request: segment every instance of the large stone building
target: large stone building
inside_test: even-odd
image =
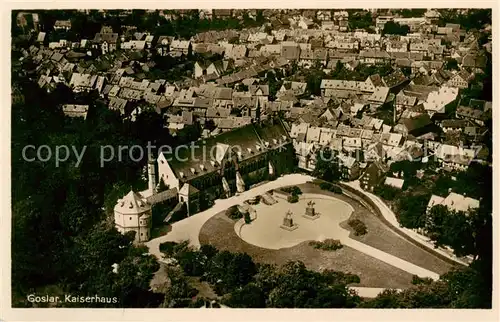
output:
[[[190,214],[197,212],[206,203],[218,198],[225,198],[237,193],[241,193],[254,184],[270,179],[290,171],[296,162],[292,142],[281,120],[278,119],[260,123],[250,124],[205,140],[194,142],[190,145],[178,148],[170,153],[162,152],[158,158],[158,168],[159,178],[168,188],[179,190],[179,201],[187,203]]]

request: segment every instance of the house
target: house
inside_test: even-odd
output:
[[[295,153],[298,161],[298,168],[309,171],[314,171],[316,164],[316,149],[313,143],[299,142],[294,144]]]
[[[71,21],[69,20],[56,20],[54,24],[54,30],[63,30],[67,31],[71,29]]]
[[[129,40],[131,41],[123,42],[120,45],[121,49],[126,50],[135,50],[140,51],[145,49],[146,47],[146,41],[142,40]]]
[[[334,30],[336,26],[334,22],[332,21],[321,21],[321,29],[326,31],[329,30]],[[337,27],[338,29],[338,26]]]
[[[386,87],[377,87],[372,94],[368,97],[367,101],[369,102],[372,107],[377,108],[383,105],[386,101],[388,97],[390,88]]]
[[[248,52],[248,50],[247,46],[243,45],[232,45],[229,50],[225,50],[225,58],[236,60],[245,58]]]
[[[191,42],[187,40],[173,40],[170,44],[170,50],[171,54],[182,54],[186,55],[188,54],[191,47]]]
[[[397,91],[401,89],[409,83],[411,81],[403,74],[402,70],[398,68],[395,70],[390,74],[381,78],[385,86],[389,88],[391,92]]]
[[[394,127],[394,131],[402,134],[405,136],[412,135],[417,137],[435,130],[434,124],[431,120],[430,116],[427,114],[420,114],[422,115],[412,118],[404,118],[400,119],[399,123]]]
[[[444,133],[451,131],[464,131],[464,130],[470,123],[470,122],[466,120],[447,119],[442,121],[441,120],[440,126],[442,129]]]
[[[316,14],[316,18],[320,21],[330,21],[332,20],[332,16],[331,11],[327,10],[318,10]]]
[[[385,161],[385,151],[381,142],[376,142],[371,144],[364,150],[364,155],[365,161],[370,162],[381,161]]]
[[[355,158],[351,156],[347,156],[339,153],[338,158],[339,164],[341,167],[343,175],[343,179],[346,180],[350,181],[355,180],[359,177],[360,173],[360,166],[359,161]]]
[[[462,59],[462,67],[477,68],[485,68],[487,65],[487,58],[484,54],[472,53],[467,53]]]
[[[374,50],[361,50],[359,54],[359,60],[364,63],[367,64],[383,64],[389,61],[390,61],[391,57],[386,51]]]
[[[200,78],[206,76],[212,76],[216,78],[218,78],[227,70],[228,64],[221,61],[212,62],[208,61],[207,62],[199,61],[195,63],[194,68],[194,74],[195,78]]]
[[[436,113],[445,113],[445,107],[449,104],[456,100],[458,93],[458,88],[443,86],[437,91],[433,91],[429,93],[427,99],[423,104],[426,111],[431,117]]]
[[[288,60],[299,60],[301,51],[299,45],[295,43],[288,43],[287,41],[287,44],[282,43],[281,52],[281,57]]]
[[[289,94],[290,94],[294,96],[299,96],[305,93],[307,87],[307,83],[298,82],[292,81],[284,81],[283,84],[276,95],[280,97]]]
[[[108,107],[110,110],[114,110],[119,111],[121,115],[125,115],[129,112],[128,108],[129,106],[129,102],[125,99],[117,97],[110,97]]]
[[[485,112],[482,110],[476,109],[469,107],[463,106],[459,106],[456,110],[456,116],[457,118],[469,120],[474,122],[482,126],[484,126],[486,121],[490,118],[491,118],[491,111]]]
[[[405,110],[412,107],[416,105],[417,99],[416,97],[412,96],[408,96],[404,94],[404,91],[400,91],[396,96],[394,103],[395,106],[397,111],[400,111]]]
[[[118,33],[107,32],[105,33],[96,33],[93,43],[99,45],[100,47],[103,55],[107,54],[109,52],[113,52],[118,49],[119,40]]]
[[[428,213],[434,206],[441,205],[446,207],[449,211],[462,212],[468,213],[472,210],[479,208],[480,202],[479,200],[461,195],[454,192],[450,192],[448,196],[443,198],[442,196],[432,195],[428,203],[427,208]]]
[[[222,19],[227,19],[233,16],[233,9],[213,9],[212,12],[212,17]]]
[[[386,50],[388,53],[401,52],[407,52],[408,50],[408,43],[407,43],[403,41],[389,41],[387,45],[386,46]]]
[[[37,38],[37,42],[41,44],[43,44],[45,42],[46,34],[45,32],[39,32]]]
[[[443,144],[439,144],[435,151],[435,155],[438,162],[442,165],[445,170],[451,170],[466,171],[470,163],[474,158],[477,152],[473,149],[468,149],[460,147],[453,145]]]
[[[305,142],[306,137],[308,129],[309,129],[309,124],[307,123],[298,123],[300,124],[293,123],[291,127],[290,133],[290,137],[295,141],[293,142]]]
[[[314,23],[311,19],[305,17],[301,17],[297,25],[298,25],[299,28],[306,29],[311,29],[313,27]]]
[[[269,85],[251,85],[249,87],[248,86],[249,92],[252,97],[257,97],[258,101],[261,106],[265,101],[268,101],[269,91]]]
[[[359,180],[360,180],[360,185],[362,189],[372,192],[374,188],[379,185],[382,181],[385,175],[389,170],[388,166],[382,162],[376,161],[370,164],[365,170],[361,176]]]
[[[87,91],[91,91],[94,87],[96,83],[98,76],[89,74],[73,73],[71,77],[71,79],[69,83],[70,89],[71,87],[74,92]]]
[[[86,119],[89,107],[88,105],[67,104],[66,104],[62,106],[63,113],[67,116],[72,117],[81,117],[85,120]]]
[[[450,78],[446,84],[447,86],[452,87],[456,87],[462,89],[468,88],[469,84],[469,82],[473,77],[473,75],[465,70],[462,70]]]
[[[386,177],[384,184],[387,186],[393,187],[400,190],[403,188],[404,184],[404,180],[399,178],[390,177]]]

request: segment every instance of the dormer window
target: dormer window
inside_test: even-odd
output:
[[[183,178],[184,178],[184,173],[183,172],[179,172],[180,177]]]
[[[212,166],[212,167],[216,167],[216,165],[215,161],[210,161],[210,162]]]
[[[204,165],[201,165],[199,166],[201,171],[204,171],[205,169]]]

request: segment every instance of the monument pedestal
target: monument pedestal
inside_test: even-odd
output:
[[[316,204],[312,201],[309,201],[306,208],[306,213],[302,216],[307,219],[314,220],[320,217],[320,214],[316,212],[315,211],[314,204]]]
[[[283,224],[279,227],[281,228],[288,231],[292,231],[298,228],[298,225],[293,222],[292,214],[289,210],[286,214],[284,219],[283,220]]]

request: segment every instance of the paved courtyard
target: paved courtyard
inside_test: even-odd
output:
[[[345,240],[349,236],[349,231],[341,228],[339,224],[348,219],[353,211],[352,207],[344,201],[328,196],[311,194],[308,194],[301,197],[298,203],[290,203],[283,199],[277,199],[279,202],[271,206],[262,203],[252,206],[255,210],[257,214],[256,219],[250,224],[241,226],[237,224],[235,227],[236,233],[245,241],[249,243],[263,248],[276,249],[291,247],[305,241],[316,240],[323,240],[328,238]],[[298,225],[296,230],[290,231],[281,228],[285,214],[290,210],[293,214],[293,222]],[[303,217],[307,204],[311,199],[315,202],[314,206],[320,217],[313,220]]]

